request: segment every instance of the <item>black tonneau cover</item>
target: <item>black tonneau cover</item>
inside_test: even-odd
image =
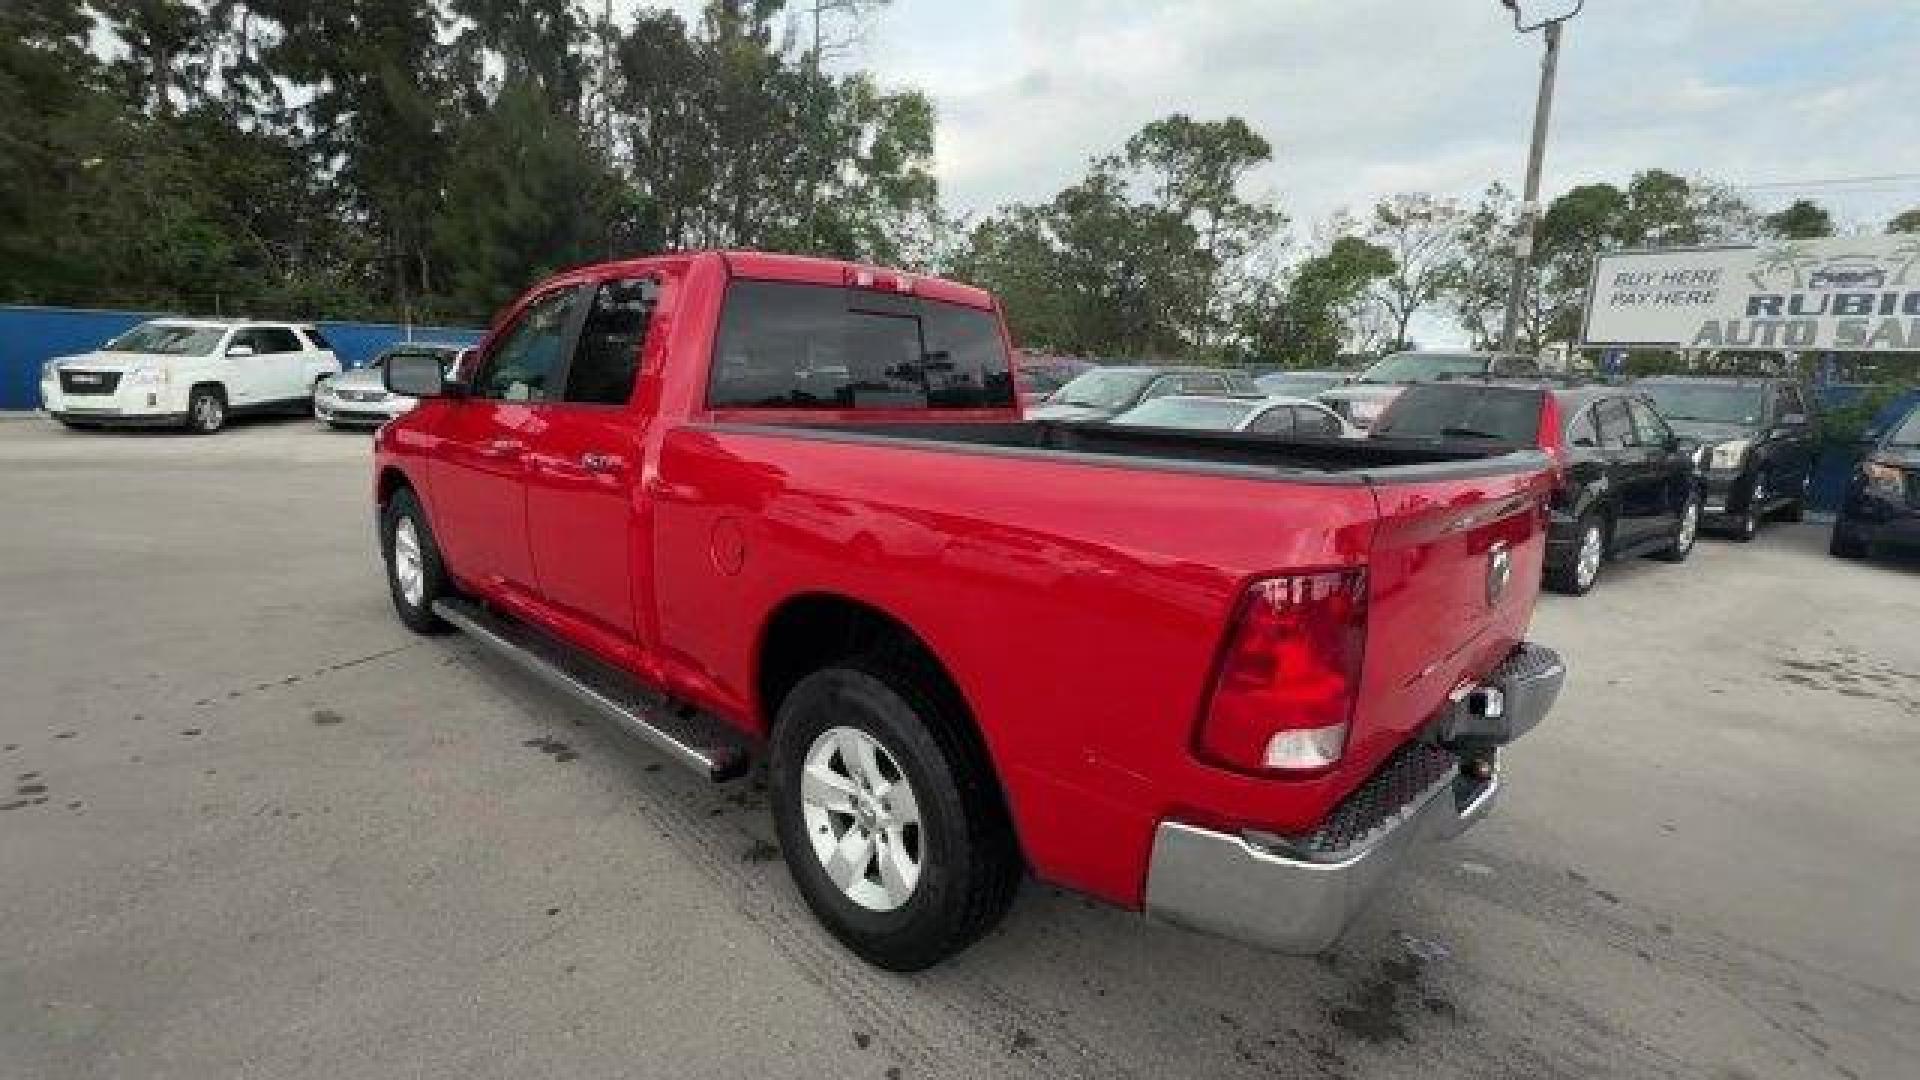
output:
[[[713,424],[712,429],[881,445],[908,442],[951,452],[1030,456],[1069,456],[1085,464],[1183,471],[1318,483],[1392,483],[1538,471],[1551,464],[1545,454],[1533,449],[1458,443],[1398,443],[1374,440],[1278,438],[1269,434],[1200,431],[1111,424],[1023,421],[999,423],[888,422],[868,424]]]

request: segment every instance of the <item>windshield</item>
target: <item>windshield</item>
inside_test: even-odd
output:
[[[1914,409],[1888,438],[1887,443],[1888,447],[1920,448],[1920,409]]]
[[[1156,374],[1151,371],[1135,371],[1108,369],[1087,372],[1069,382],[1058,391],[1052,403],[1073,406],[1110,409],[1124,407],[1135,399],[1141,390]]]
[[[198,326],[162,323],[146,323],[135,327],[100,347],[103,352],[134,353],[185,356],[200,356],[210,354],[225,334],[227,328],[218,326]]]
[[[1256,382],[1260,390],[1267,395],[1310,398],[1322,392],[1342,384],[1344,377],[1336,375],[1300,375],[1285,373],[1278,373],[1261,377]]]
[[[1186,398],[1160,398],[1146,403],[1115,418],[1113,423],[1162,427],[1226,431],[1234,430],[1261,403],[1256,401]]]
[[[1663,417],[1672,421],[1752,425],[1759,423],[1763,405],[1762,391],[1759,387],[1674,383],[1645,383],[1634,387],[1650,397]]]
[[[1486,373],[1488,366],[1487,357],[1466,354],[1425,353],[1405,352],[1391,355],[1372,366],[1360,376],[1358,381],[1365,383],[1409,383],[1434,381],[1446,375],[1470,375]]]
[[[1538,436],[1544,391],[1518,388],[1449,384],[1416,385],[1400,395],[1372,429],[1375,437],[1441,440],[1454,439],[1485,439],[1520,444],[1533,444]]]

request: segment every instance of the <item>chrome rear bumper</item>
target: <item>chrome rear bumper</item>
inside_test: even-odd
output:
[[[1524,645],[1486,683],[1499,705],[1495,722],[1449,717],[1440,730],[1461,733],[1473,759],[1493,766],[1479,777],[1462,767],[1464,759],[1435,744],[1411,744],[1338,806],[1318,832],[1305,837],[1283,837],[1255,832],[1234,835],[1167,820],[1156,831],[1145,897],[1145,912],[1157,919],[1291,953],[1317,953],[1334,943],[1392,872],[1420,844],[1457,837],[1489,812],[1502,789],[1495,745],[1529,731],[1552,706],[1564,678],[1564,667],[1550,650]],[[1489,696],[1476,691],[1473,699],[1483,703]]]

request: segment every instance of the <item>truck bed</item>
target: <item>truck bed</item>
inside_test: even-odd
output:
[[[1081,464],[1183,471],[1244,478],[1284,479],[1292,483],[1359,484],[1401,483],[1532,472],[1549,466],[1548,457],[1534,449],[1504,445],[1409,443],[1348,439],[1277,439],[1271,435],[1045,421],[1003,423],[872,423],[868,424],[730,423],[711,425],[715,429],[852,443],[886,444],[907,443],[950,452],[1071,459]]]

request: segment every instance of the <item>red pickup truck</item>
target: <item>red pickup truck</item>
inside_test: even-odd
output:
[[[759,253],[708,252],[608,263],[551,279],[511,306],[460,371],[398,357],[386,370],[389,389],[422,402],[377,434],[375,496],[391,594],[401,619],[421,633],[460,628],[713,780],[730,779],[764,756],[777,834],[798,889],[825,926],[868,961],[897,970],[921,969],[966,946],[999,920],[1024,872],[1130,909],[1287,951],[1317,951],[1335,940],[1384,874],[1418,841],[1456,833],[1485,813],[1499,789],[1498,750],[1549,710],[1564,672],[1556,655],[1524,640],[1540,577],[1551,463],[1542,453],[1024,422],[1016,402],[1006,331],[993,297],[968,286],[861,265]]]

